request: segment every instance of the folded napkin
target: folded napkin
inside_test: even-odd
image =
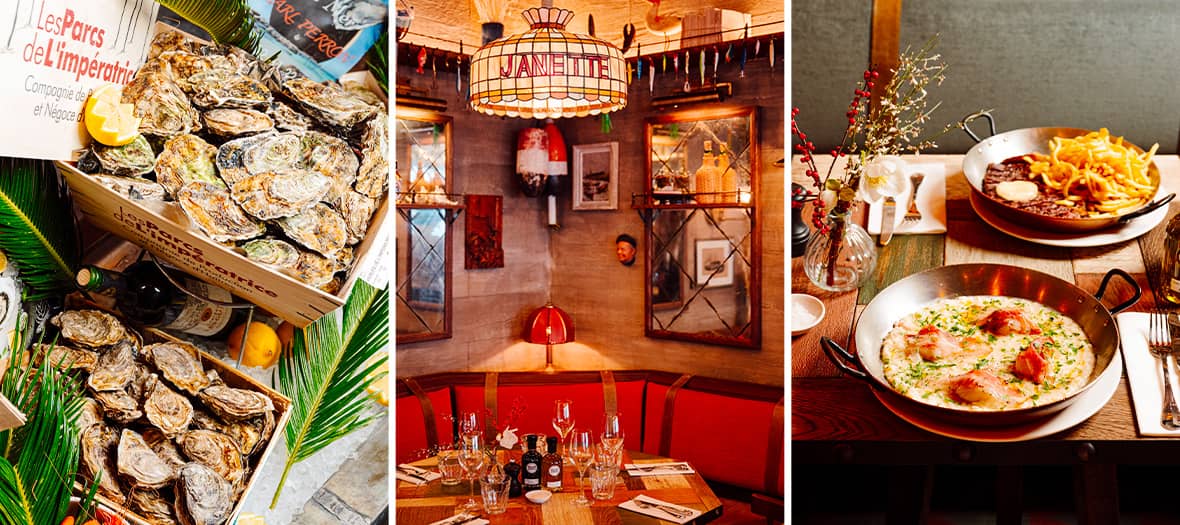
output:
[[[429,525],[486,525],[490,523],[489,519],[477,518],[476,515],[463,513],[430,523]]]
[[[946,166],[941,163],[921,163],[911,162],[906,165],[905,172],[907,177],[914,173],[922,173],[926,176],[919,186],[916,201],[918,209],[922,215],[922,219],[915,222],[903,222],[904,217],[908,208],[909,198],[913,188],[909,185],[905,193],[895,196],[896,205],[894,234],[946,233],[947,229],[946,216]],[[874,235],[880,234],[881,226],[882,201],[870,205],[867,221],[867,231]]]
[[[396,473],[396,478],[407,482],[419,485],[441,478],[441,474],[408,464],[399,464]]]
[[[1180,430],[1170,430],[1163,428],[1160,422],[1160,416],[1163,404],[1163,374],[1159,360],[1150,354],[1148,347],[1149,313],[1129,312],[1116,315],[1121,341],[1122,353],[1131,394],[1137,426],[1140,434],[1145,436],[1180,437]],[[1180,395],[1180,386],[1177,382],[1177,369],[1170,359],[1173,394]]]
[[[641,494],[632,499],[619,504],[618,507],[657,518],[661,520],[682,524],[692,520],[701,515],[701,512],[691,508],[677,505]],[[672,509],[679,514],[678,516],[656,507],[646,507],[636,502],[636,499],[651,505],[658,505]]]
[[[690,474],[695,472],[687,462],[663,462],[661,463],[631,464],[625,464],[624,468],[629,475],[633,476],[664,475]]]

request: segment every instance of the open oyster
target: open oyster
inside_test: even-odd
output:
[[[176,497],[175,510],[179,522],[183,525],[221,525],[227,520],[232,509],[231,490],[230,484],[218,473],[202,464],[193,462],[185,465],[179,472],[175,486]]]
[[[298,105],[311,117],[328,126],[342,131],[346,131],[376,114],[378,109],[344,89],[338,84],[334,82],[318,83],[304,77],[297,77],[281,82],[281,91]]]
[[[300,250],[298,258],[294,267],[282,268],[282,272],[304,283],[317,288],[324,286],[331,282],[336,272],[342,270],[335,260],[310,251]]]
[[[220,108],[206,111],[203,115],[205,125],[211,133],[222,136],[233,137],[257,134],[274,128],[274,122],[267,114],[252,109]]]
[[[206,430],[194,430],[184,433],[179,439],[180,448],[185,457],[209,467],[231,484],[236,484],[243,476],[244,461],[238,445],[233,439],[226,435],[216,431]]]
[[[266,229],[263,225],[247,215],[243,209],[234,201],[228,189],[219,180],[217,184],[205,182],[192,182],[181,188],[177,195],[177,200],[186,214],[204,233],[217,242],[227,242],[250,239],[263,234]]]
[[[102,407],[95,399],[88,397],[84,397],[82,401],[82,407],[77,421],[77,425],[80,434],[94,425],[103,423],[103,418]]]
[[[192,102],[203,108],[267,108],[272,100],[272,95],[265,85],[251,77],[218,69],[199,73],[189,76],[186,80],[193,93]]]
[[[222,385],[212,385],[202,390],[198,395],[199,400],[216,415],[227,421],[236,421],[262,415],[267,411],[274,411],[274,405],[270,398],[263,394],[255,391],[240,389]]]
[[[104,186],[114,191],[122,197],[132,200],[152,200],[161,201],[167,199],[167,192],[163,186],[155,182],[145,179],[95,174],[90,176]]]
[[[276,129],[287,131],[306,130],[312,125],[306,117],[299,113],[289,106],[279,101],[273,101],[267,112],[270,117],[274,120]]]
[[[247,178],[252,175],[244,165],[244,159],[243,155],[247,148],[276,136],[276,133],[262,133],[262,134],[230,140],[221,145],[215,158],[215,164],[221,177],[228,185],[232,186],[238,182]]]
[[[133,489],[129,495],[128,504],[132,509],[155,525],[172,525],[176,524],[172,503],[155,489]]]
[[[209,380],[200,361],[199,350],[191,344],[182,342],[168,342],[148,345],[143,348],[143,353],[167,381],[177,388],[192,395],[196,395],[209,384]]]
[[[115,422],[126,425],[139,420],[143,414],[136,399],[123,390],[97,392],[93,394],[98,403],[102,406],[104,415]]]
[[[343,195],[338,205],[338,210],[345,219],[348,235],[346,244],[356,244],[363,240],[369,229],[370,221],[377,205],[377,201],[362,193],[348,189]]]
[[[193,408],[191,402],[185,397],[168,388],[163,381],[156,380],[145,401],[143,409],[148,420],[168,436],[175,436],[188,429],[193,416]]]
[[[312,131],[304,134],[303,163],[328,178],[332,181],[331,189],[323,200],[333,203],[337,202],[345,192],[350,190],[356,178],[359,162],[351,148],[344,140],[322,133]]]
[[[232,195],[245,211],[260,219],[273,219],[295,215],[310,207],[324,197],[332,186],[332,179],[314,171],[295,168],[287,168],[278,170],[256,174],[233,185]]]
[[[265,238],[248,241],[240,247],[249,259],[256,262],[279,268],[294,268],[299,258],[299,250],[287,242],[273,238]]]
[[[51,323],[61,329],[61,335],[66,341],[89,348],[96,348],[114,344],[125,337],[126,332],[122,324],[112,315],[96,310],[68,310],[60,313],[51,319]]]
[[[81,447],[81,474],[89,482],[99,478],[99,492],[105,496],[117,502],[123,501],[125,497],[117,481],[116,450],[120,438],[113,429],[101,424],[96,424],[82,432],[80,441]]]
[[[201,129],[199,114],[182,89],[174,80],[173,76],[165,71],[157,70],[139,73],[123,90],[122,102],[134,104],[134,115],[141,118],[139,132],[163,138],[196,132]]]
[[[293,216],[278,219],[277,223],[287,236],[307,248],[326,256],[331,257],[345,246],[348,237],[347,226],[343,217],[340,213],[323,203],[317,203],[305,211]]]
[[[98,360],[98,354],[92,351],[72,348],[64,345],[56,345],[34,344],[32,350],[35,355],[43,355],[53,367],[64,370],[81,369],[87,371],[91,371]]]
[[[129,344],[116,344],[107,348],[98,358],[87,381],[87,385],[96,392],[122,390],[128,386],[135,377],[135,366],[134,347]]]
[[[389,167],[386,155],[388,148],[387,116],[381,113],[378,116],[369,120],[362,141],[362,156],[356,181],[354,187],[357,191],[378,200],[386,191],[389,177]]]
[[[166,486],[176,477],[176,471],[166,462],[157,455],[146,443],[141,435],[133,430],[123,429],[118,446],[117,457],[118,472],[136,488],[147,488],[152,489]]]
[[[93,143],[92,150],[101,167],[103,172],[115,175],[129,177],[137,177],[151,172],[154,168],[156,157],[148,141],[143,135],[139,135],[130,143],[120,146],[106,146],[96,141]]]
[[[157,182],[164,186],[170,195],[175,195],[189,182],[200,181],[224,187],[224,183],[217,175],[213,160],[218,150],[199,137],[189,134],[183,134],[166,141],[163,149],[156,160],[155,167]]]

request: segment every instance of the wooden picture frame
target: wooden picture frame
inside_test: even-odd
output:
[[[695,246],[695,254],[694,261],[696,281],[697,285],[709,288],[728,286],[734,283],[734,257],[730,255],[731,247],[729,240],[725,239],[712,239],[710,240],[697,240]]]
[[[573,146],[573,189],[572,210],[616,210],[618,206],[618,141]]]

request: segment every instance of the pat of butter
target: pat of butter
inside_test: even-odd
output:
[[[1032,200],[1036,198],[1039,192],[1037,185],[1030,181],[1005,181],[996,185],[996,192],[999,197],[1010,201],[1023,202]]]

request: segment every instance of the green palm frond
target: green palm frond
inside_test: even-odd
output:
[[[160,4],[168,8],[195,25],[208,32],[215,42],[239,47],[251,53],[256,53],[261,35],[255,28],[252,12],[246,0],[159,0]]]
[[[62,211],[70,209],[69,203],[58,183],[58,178],[51,163],[39,160],[6,158],[0,158],[0,250],[18,265],[21,279],[27,288],[26,299],[31,302],[73,289],[74,275],[79,250],[76,230],[69,214]]]
[[[367,60],[367,64],[370,71],[384,92],[388,94],[387,79],[388,81],[388,60],[386,51],[388,46],[388,31],[385,31],[379,38],[374,45]]]
[[[60,523],[66,516],[80,454],[79,431],[76,425],[82,406],[82,394],[73,379],[55,370],[47,359],[41,359],[41,365],[30,365],[27,360],[13,359],[0,384],[0,391],[26,415],[27,423],[23,426],[0,433],[0,442],[4,447],[0,456],[0,517],[5,525],[39,525]]]
[[[388,358],[378,353],[388,345],[389,288],[379,290],[359,279],[342,309],[342,322],[337,320],[335,314],[327,315],[301,330],[295,332],[291,348],[284,352],[278,368],[279,389],[292,400],[291,415],[286,427],[287,461],[270,507],[275,507],[291,467],[314,454],[336,440],[369,424],[373,418],[362,415],[367,405],[366,388],[369,382],[382,376],[370,377]]]

